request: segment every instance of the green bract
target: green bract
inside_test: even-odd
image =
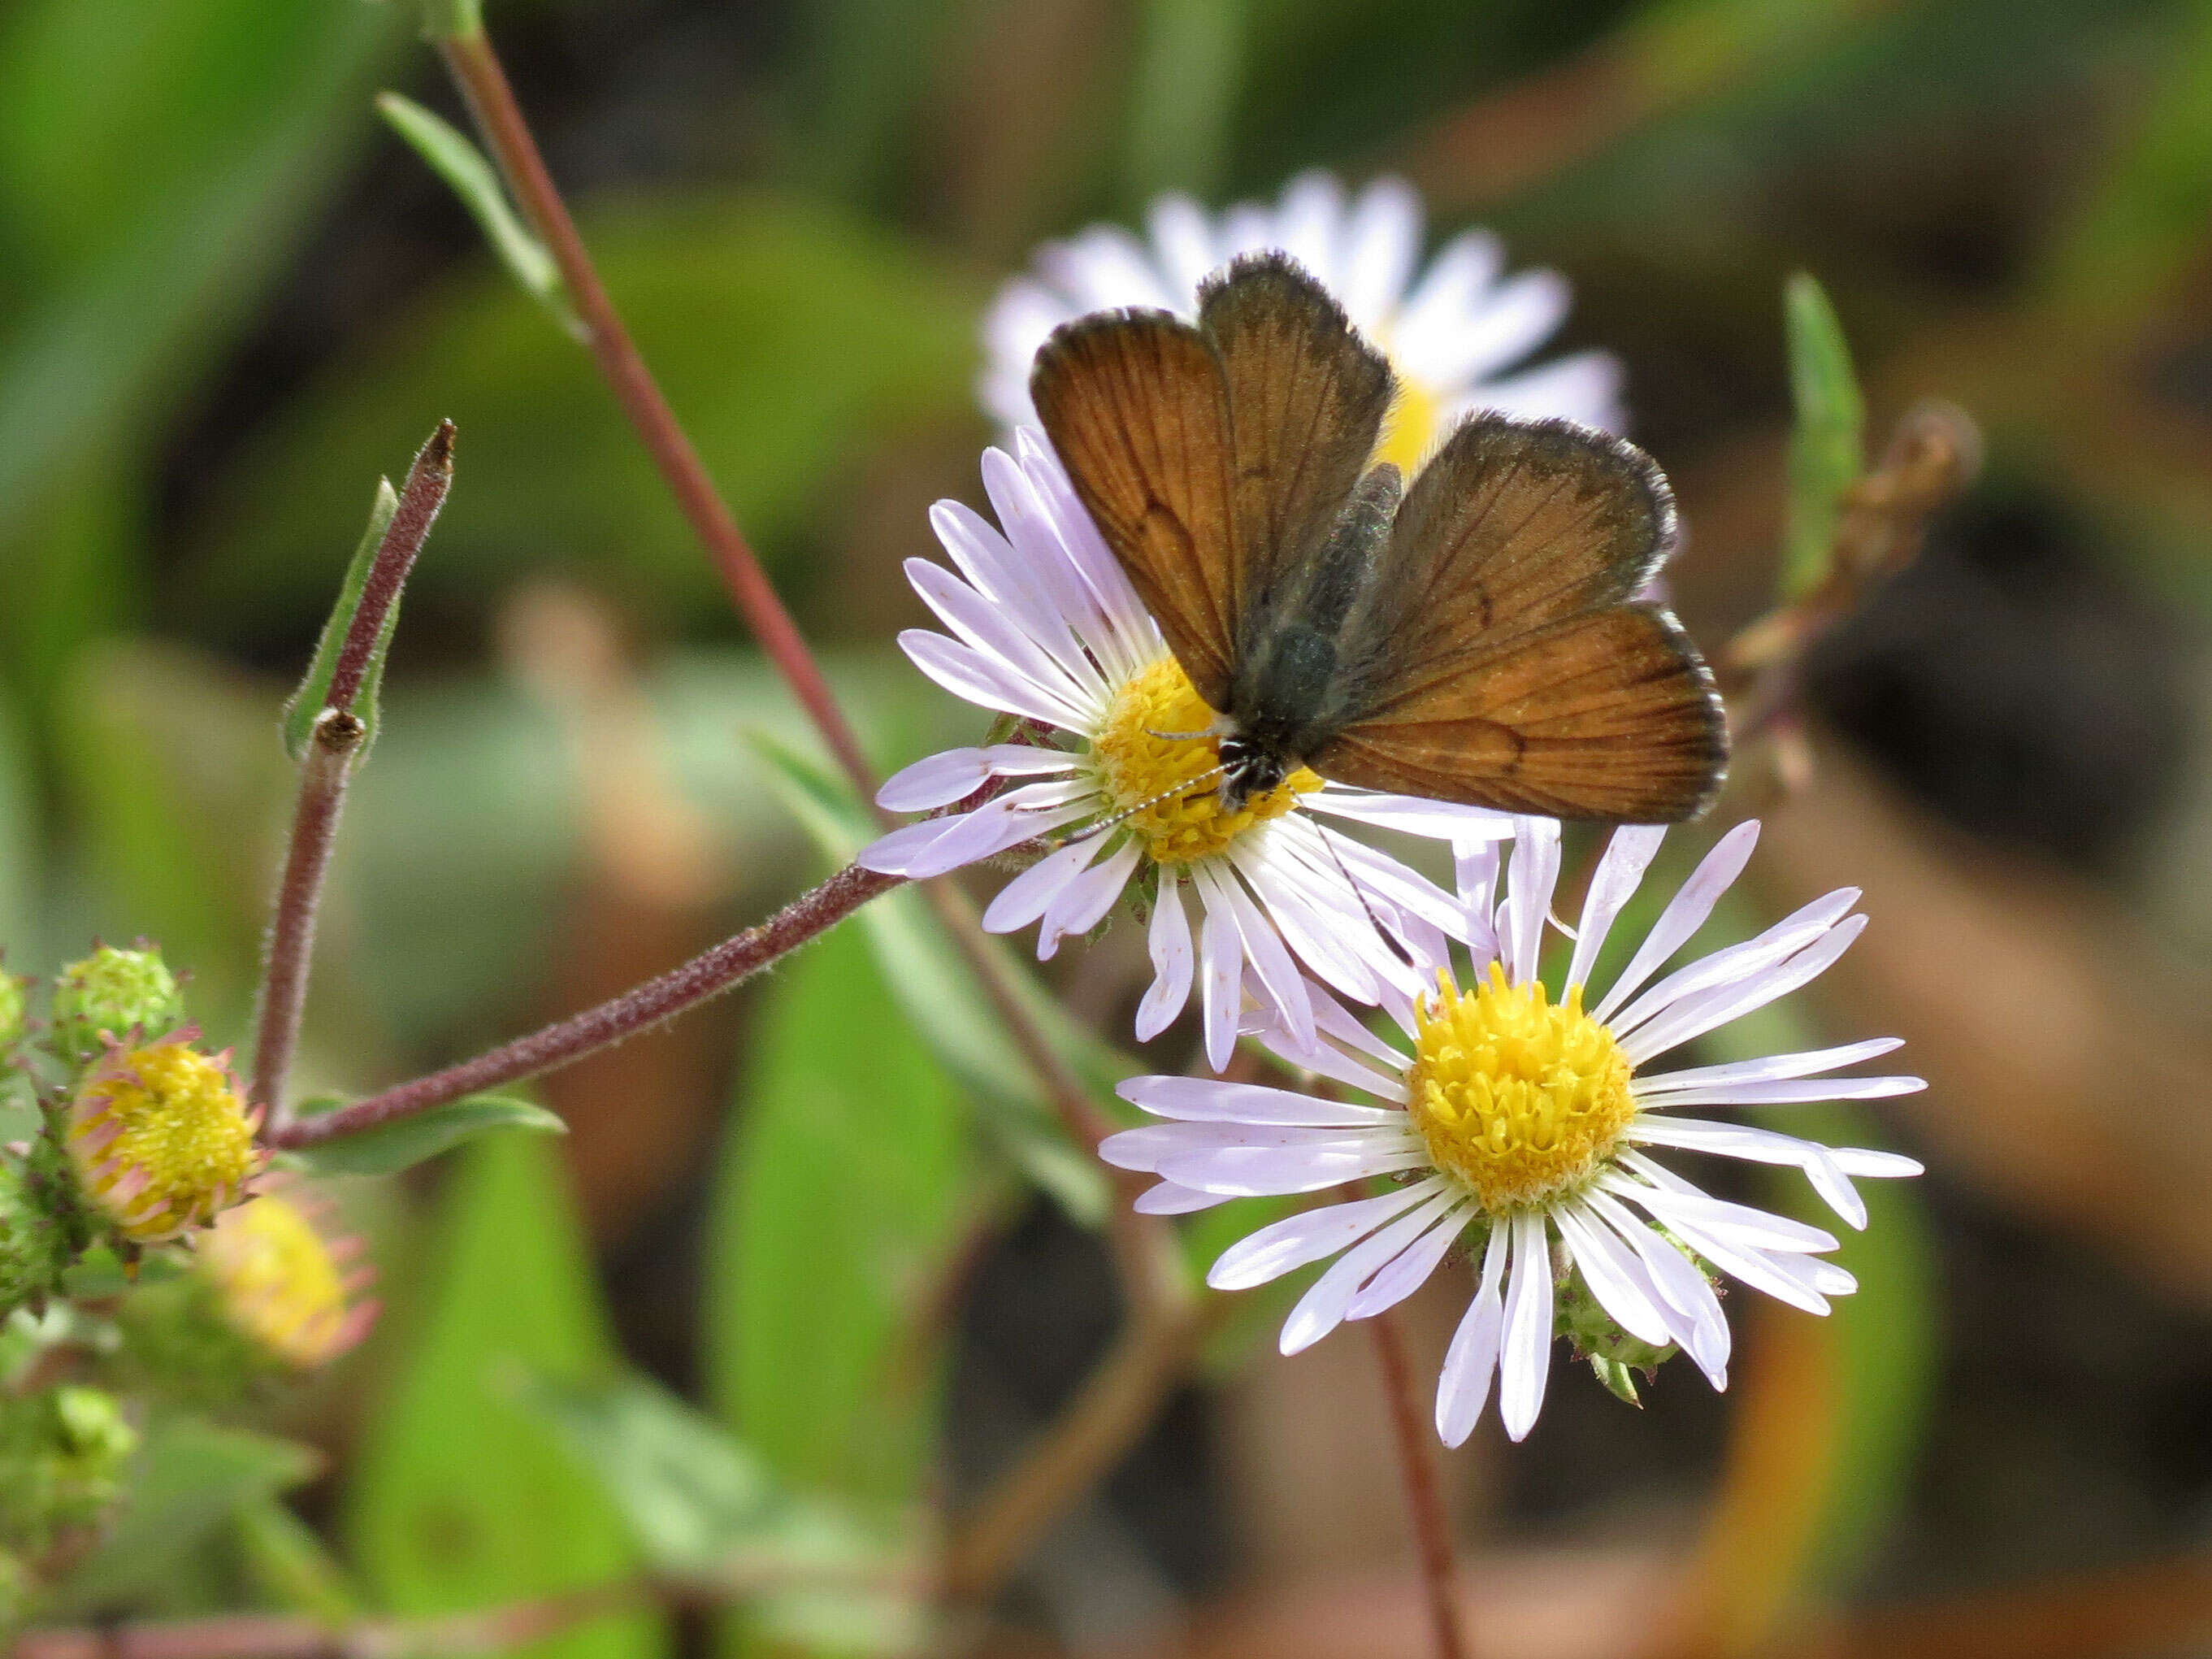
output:
[[[184,1022],[184,1004],[177,980],[153,946],[129,949],[100,945],[86,957],[63,969],[55,980],[51,1041],[58,1056],[80,1066],[97,1057],[107,1045],[103,1031],[120,1040],[139,1028],[148,1040],[163,1035]]]

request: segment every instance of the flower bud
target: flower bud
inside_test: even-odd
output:
[[[111,1042],[139,1035],[149,1038],[161,1036],[184,1023],[184,1006],[178,982],[154,946],[125,949],[99,945],[89,956],[64,968],[57,976],[52,1002],[52,1040],[56,1054],[73,1064],[84,1065],[99,1057]]]
[[[374,1302],[349,1302],[349,1292],[361,1289],[373,1274],[366,1267],[347,1272],[343,1263],[360,1253],[360,1241],[348,1237],[329,1241],[314,1224],[314,1206],[295,1187],[281,1194],[265,1194],[222,1212],[200,1244],[195,1267],[213,1288],[217,1311],[225,1322],[264,1357],[298,1371],[318,1369],[352,1346],[365,1334],[378,1309]]]
[[[1578,1267],[1559,1279],[1555,1294],[1555,1333],[1568,1339],[1577,1357],[1587,1360],[1600,1382],[1617,1397],[1632,1405],[1640,1404],[1634,1373],[1641,1372],[1648,1383],[1661,1364],[1678,1352],[1674,1345],[1654,1346],[1623,1330],[1587,1286]]]
[[[120,1493],[125,1468],[138,1441],[115,1397],[98,1389],[63,1384],[27,1396],[0,1399],[0,1548],[35,1560],[64,1533],[97,1526]]]
[[[0,1154],[0,1316],[40,1297],[55,1286],[71,1256],[70,1226],[56,1208],[65,1200],[51,1181],[40,1181],[13,1154]]]
[[[3,1063],[26,1035],[26,981],[0,969],[0,1063]]]
[[[110,1048],[82,1077],[70,1112],[65,1143],[87,1199],[127,1238],[145,1243],[167,1239],[210,1223],[221,1210],[240,1200],[264,1158],[253,1141],[260,1115],[249,1112],[223,1054],[210,1057],[194,1048],[198,1028],[186,1024],[145,1047]]]

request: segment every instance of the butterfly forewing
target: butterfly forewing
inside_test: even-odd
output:
[[[1243,258],[1201,290],[1199,326],[1220,363],[1230,416],[1233,493],[1240,554],[1231,584],[1237,603],[1236,655],[1249,658],[1284,613],[1296,609],[1337,517],[1360,478],[1391,402],[1395,385],[1387,361],[1360,338],[1328,293],[1283,255]]]
[[[1242,562],[1232,496],[1229,411],[1218,359],[1200,333],[1164,312],[1134,311],[1097,315],[1060,328],[1038,354],[1030,387],[1041,420],[1085,507],[1204,701],[1217,709],[1225,707],[1234,660],[1237,574]]]

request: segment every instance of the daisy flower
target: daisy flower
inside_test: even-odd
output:
[[[1337,296],[1362,334],[1390,358],[1401,387],[1378,459],[1395,461],[1409,477],[1436,441],[1471,411],[1492,409],[1529,417],[1562,416],[1616,432],[1624,427],[1619,362],[1603,351],[1585,351],[1512,372],[1559,327],[1570,306],[1568,284],[1557,272],[1537,269],[1506,277],[1502,245],[1490,232],[1472,230],[1450,240],[1418,275],[1424,216],[1419,197],[1403,179],[1379,178],[1350,199],[1334,177],[1314,171],[1292,179],[1275,205],[1244,202],[1213,216],[1182,194],[1161,196],[1148,212],[1148,240],[1105,223],[1038,249],[1031,272],[1007,282],[988,312],[982,329],[988,359],[977,388],[983,405],[1010,433],[1036,420],[1027,387],[1034,356],[1055,326],[1091,312],[1131,306],[1164,308],[1194,319],[1200,282],[1242,254],[1281,248]]]
[[[1437,1432],[1452,1446],[1468,1437],[1498,1377],[1500,1417],[1516,1441],[1536,1422],[1549,1374],[1557,1309],[1591,1300],[1654,1360],[1678,1344],[1717,1388],[1724,1387],[1731,1338],[1708,1273],[1718,1272],[1814,1314],[1856,1285],[1847,1271],[1820,1257],[1837,1239],[1806,1224],[1705,1194],[1654,1154],[1678,1150],[1798,1167],[1844,1222],[1863,1227],[1867,1212],[1850,1177],[1917,1175],[1920,1165],[1893,1152],[1831,1147],[1764,1128],[1684,1115],[1687,1109],[1887,1097],[1923,1089],[1917,1077],[1833,1075],[1899,1046],[1895,1038],[1666,1072],[1646,1069],[1662,1055],[1806,984],[1833,963],[1864,927],[1854,888],[1830,893],[1753,938],[1652,978],[1701,926],[1748,859],[1759,827],[1748,822],[1723,836],[1677,892],[1612,985],[1585,1006],[1598,953],[1662,841],[1662,828],[1616,830],[1589,882],[1560,1000],[1553,1002],[1537,969],[1560,864],[1558,824],[1527,818],[1517,824],[1501,902],[1492,904],[1499,850],[1492,846],[1463,860],[1462,896],[1490,927],[1464,986],[1440,959],[1423,994],[1393,1008],[1403,1041],[1389,1042],[1316,995],[1321,1040],[1309,1043],[1277,1027],[1265,1039],[1285,1060],[1370,1097],[1358,1104],[1282,1088],[1171,1076],[1133,1079],[1121,1093],[1166,1122],[1111,1136],[1101,1150],[1110,1163],[1162,1177],[1138,1204],[1154,1213],[1190,1211],[1236,1196],[1306,1194],[1386,1177],[1387,1188],[1304,1211],[1252,1233],[1221,1255],[1207,1277],[1217,1289],[1243,1289],[1337,1256],[1289,1315],[1279,1340],[1285,1354],[1304,1350],[1344,1321],[1380,1313],[1416,1290],[1463,1239],[1478,1265],[1475,1295],[1449,1348],[1435,1401]]]
[[[866,868],[919,878],[941,875],[1057,832],[1063,842],[1010,881],[986,910],[983,926],[1001,933],[1040,923],[1038,957],[1049,958],[1064,936],[1088,932],[1133,890],[1149,908],[1148,945],[1157,974],[1138,1013],[1139,1038],[1158,1036],[1200,989],[1207,1055],[1218,1070],[1234,1049],[1247,983],[1301,1042],[1318,1036],[1308,975],[1359,1002],[1416,994],[1422,982],[1411,962],[1433,957],[1468,927],[1464,906],[1407,865],[1319,823],[1325,817],[1428,836],[1467,849],[1510,836],[1513,820],[1492,811],[1332,785],[1303,768],[1275,790],[1225,814],[1206,780],[1219,766],[1215,739],[1199,736],[1212,719],[1040,435],[1025,429],[1017,439],[1019,457],[988,450],[981,471],[1000,528],[957,501],[939,502],[932,521],[956,568],[912,559],[906,574],[951,634],[908,629],[899,642],[921,672],[954,694],[1015,720],[1015,740],[937,753],[902,770],[881,787],[878,804],[898,812],[934,811],[998,788],[985,802],[890,832],[859,855]]]

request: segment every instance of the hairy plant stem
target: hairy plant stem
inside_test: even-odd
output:
[[[251,1098],[266,1108],[270,1130],[282,1130],[291,1116],[286,1086],[301,1029],[320,898],[354,760],[366,732],[352,710],[374,656],[379,637],[450,489],[454,428],[442,421],[411,463],[394,514],[378,545],[338,653],[301,769],[300,791],[265,949],[262,981],[258,994]]]
[[[1366,1320],[1382,1370],[1438,1659],[1468,1659],[1455,1579],[1455,1549],[1449,1518],[1437,1482],[1431,1431],[1395,1315],[1386,1312]]]
[[[483,1091],[556,1069],[720,994],[848,916],[863,903],[904,883],[902,877],[878,874],[852,865],[769,919],[622,995],[469,1060],[325,1114],[296,1120],[270,1139],[279,1148],[299,1148],[356,1134]]]

